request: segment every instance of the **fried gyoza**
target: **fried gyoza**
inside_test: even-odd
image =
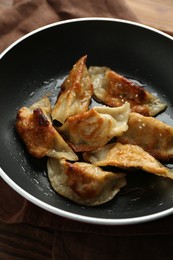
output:
[[[93,150],[99,147],[103,146],[114,137],[122,135],[124,131],[126,131],[128,127],[127,123],[128,121],[130,110],[130,106],[128,102],[120,107],[115,108],[105,107],[107,106],[99,107],[95,107],[86,112],[78,114],[74,116],[69,117],[66,121],[63,126],[59,127],[58,130],[64,136],[67,141],[73,148],[76,152],[87,151]]]
[[[167,160],[173,158],[173,128],[152,117],[165,109],[166,105],[138,84],[120,75],[106,67],[91,67],[87,70],[86,63],[87,56],[83,56],[74,65],[69,74],[63,83],[52,111],[50,100],[46,97],[37,102],[30,107],[23,107],[18,111],[16,121],[16,127],[17,131],[23,140],[29,152],[35,157],[40,158],[48,155],[47,167],[48,177],[54,190],[61,195],[79,204],[93,206],[102,204],[110,200],[126,185],[125,172],[133,170],[141,170],[161,176],[173,179],[173,172],[162,164],[156,159]],[[94,93],[94,98],[109,106],[100,106],[89,109],[90,102]],[[82,162],[76,162],[79,158],[75,152],[83,152]],[[62,124],[55,128],[51,120],[55,120]],[[113,172],[107,169],[114,169]]]
[[[94,96],[103,103],[112,107],[120,106],[126,102],[130,103],[132,113],[133,112],[137,112],[144,115],[149,116],[153,116],[164,110],[166,108],[166,104],[162,102],[158,98],[154,96],[150,93],[145,90],[144,88],[122,76],[113,71],[109,68],[105,67],[98,67],[90,66],[89,71],[94,88]]]
[[[38,102],[32,105],[30,108],[24,107],[18,110],[16,121],[16,127],[17,131],[23,140],[30,154],[31,154],[35,157],[40,158],[46,156],[57,158],[65,158],[69,160],[78,160],[77,156],[60,135],[52,125],[49,116],[51,111],[51,107],[50,102],[48,98],[43,98]]]
[[[155,118],[143,116],[137,113],[131,113],[129,118],[128,127],[129,125],[128,131],[124,132],[122,136],[118,137],[118,140],[123,143],[135,144],[140,146],[146,151],[159,160],[166,161],[173,158],[173,127],[170,126],[166,124]]]
[[[86,60],[87,56],[83,56],[83,57],[79,59],[73,67],[68,76],[65,80],[61,87],[61,90],[56,103],[52,111],[52,119],[57,121],[63,124],[64,122],[69,116],[86,111],[88,109],[93,91],[93,86],[91,82],[87,67],[86,66]]]
[[[119,191],[122,187],[126,185],[125,174],[121,173],[115,173],[104,171],[101,168],[91,164],[83,162],[70,163],[64,160],[57,160],[49,157],[47,166],[48,170],[48,176],[52,186],[56,192],[73,201],[83,205],[88,205],[92,206],[99,205],[108,201],[112,199]]]
[[[114,166],[120,168],[127,169],[138,169],[161,176],[166,177],[173,179],[173,171],[172,171],[163,165],[152,156],[137,145],[125,144],[124,145],[118,142],[114,143],[112,143],[105,146],[95,151],[89,152],[85,152],[84,155],[85,160],[90,162],[97,166]]]

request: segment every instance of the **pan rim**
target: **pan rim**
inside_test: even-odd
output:
[[[0,54],[0,59],[9,51],[16,45],[29,37],[33,35],[46,29],[47,29],[61,25],[75,22],[90,21],[104,21],[121,23],[133,25],[139,27],[152,31],[161,35],[171,40],[173,40],[173,36],[170,35],[160,30],[147,25],[141,23],[128,20],[113,18],[95,17],[88,17],[86,18],[77,18],[69,19],[52,23],[49,24],[38,28],[26,34],[15,41],[11,44],[1,53]]]
[[[173,213],[173,208],[168,209],[164,211],[158,213],[152,214],[145,216],[131,218],[117,219],[113,219],[101,218],[91,217],[80,215],[66,211],[50,205],[35,197],[23,189],[18,185],[5,173],[1,167],[0,168],[0,175],[5,182],[19,194],[26,199],[32,203],[51,213],[52,213],[61,217],[65,217],[65,218],[80,222],[99,225],[104,225],[111,226],[115,225],[119,226],[122,225],[129,225],[142,223],[147,222],[161,218],[169,215]]]

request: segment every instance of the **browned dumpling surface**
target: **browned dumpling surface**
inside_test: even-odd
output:
[[[125,174],[123,173],[115,173],[104,171],[99,167],[88,163],[82,162],[70,163],[64,160],[57,160],[49,157],[47,166],[48,170],[48,174],[51,184],[55,191],[67,198],[80,204],[93,206],[102,204],[112,199],[119,191],[122,187],[126,185]]]
[[[130,107],[129,103],[128,103],[116,108],[112,108],[104,106],[100,107],[95,107],[86,112],[81,113],[74,116],[69,117],[66,121],[63,126],[57,128],[60,133],[64,136],[66,141],[71,145],[76,152],[87,151],[93,150],[99,147],[103,146],[114,137],[122,135],[128,128],[127,124],[130,112]]]
[[[146,117],[141,115],[137,113],[131,113],[129,118],[128,125],[128,131],[124,132],[122,136],[118,137],[118,140],[123,143],[135,144],[140,146],[146,151],[159,160],[165,161],[173,158],[173,127],[170,126],[153,117]]]
[[[89,152],[85,152],[84,155],[85,160],[90,161],[88,162],[92,163],[97,166],[114,166],[120,168],[127,169],[138,169],[161,176],[166,177],[173,179],[173,171],[172,171],[163,165],[152,156],[140,147],[136,145],[126,144],[124,145],[118,142],[110,144],[109,144],[95,151]]]
[[[93,86],[86,66],[86,62],[87,56],[83,56],[83,57],[79,59],[73,67],[68,76],[65,80],[61,87],[61,90],[56,103],[52,111],[52,119],[55,120],[59,121],[60,123],[64,123],[64,122],[69,116],[86,111],[88,108],[90,103],[91,97],[93,94]]]
[[[90,66],[89,71],[94,89],[94,94],[96,98],[105,104],[114,107],[120,106],[126,102],[129,102],[131,107],[132,112],[137,112],[144,115],[149,116],[153,116],[164,110],[166,108],[166,104],[156,97],[150,93],[145,90],[144,88],[113,71],[109,68],[105,67],[100,67]]]
[[[69,160],[78,160],[78,157],[63,139],[53,126],[49,118],[51,110],[51,106],[48,98],[45,97],[31,106],[31,108],[23,107],[17,112],[16,127],[17,131],[23,140],[30,154],[31,154],[35,157],[40,158],[46,156],[57,158],[65,158]]]
[[[40,158],[44,156],[48,156],[47,169],[50,182],[55,191],[67,198],[80,204],[93,206],[102,204],[110,200],[126,185],[125,174],[124,172],[135,171],[139,169],[157,175],[173,179],[173,172],[162,164],[157,160],[168,160],[173,158],[173,128],[152,117],[166,108],[166,105],[157,98],[136,83],[120,75],[106,67],[90,67],[88,72],[86,65],[87,56],[83,56],[74,65],[69,74],[63,83],[55,105],[52,110],[49,99],[46,97],[40,100],[28,108],[24,107],[18,110],[16,121],[16,127],[17,131],[23,140],[29,152],[35,157]],[[95,98],[101,102],[100,106],[92,108],[89,107],[93,93]],[[61,126],[55,128],[53,119],[59,121]],[[115,169],[112,172],[107,169]],[[79,158],[83,160],[78,162]]]

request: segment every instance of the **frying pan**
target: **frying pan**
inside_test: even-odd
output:
[[[64,78],[77,60],[83,55],[88,54],[87,65],[107,66],[127,77],[136,80],[146,88],[167,103],[168,108],[157,117],[168,124],[173,126],[173,109],[172,105],[173,87],[173,38],[157,30],[132,22],[114,19],[96,18],[83,18],[64,21],[49,25],[32,32],[17,41],[2,53],[0,57],[0,117],[1,121],[0,130],[0,172],[3,179],[14,189],[24,197],[40,207],[53,213],[74,220],[96,224],[117,225],[138,223],[162,217],[173,213],[173,181],[142,172],[129,173],[127,177],[127,184],[113,200],[100,206],[94,207],[89,207],[78,205],[59,195],[52,189],[47,177],[46,159],[36,159],[29,155],[23,143],[16,133],[14,125],[17,109],[23,106],[29,106],[45,95],[49,95],[52,104],[55,100],[60,86]],[[172,167],[171,161],[167,166]]]

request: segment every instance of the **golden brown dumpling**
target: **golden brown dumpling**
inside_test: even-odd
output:
[[[105,107],[107,106],[99,107],[95,107],[86,112],[78,114],[74,116],[69,117],[66,121],[63,126],[59,127],[58,130],[64,136],[67,141],[73,148],[77,152],[93,150],[101,146],[103,146],[115,136],[120,136],[123,132],[127,130],[128,126],[127,124],[129,116],[130,110],[130,106],[128,102],[120,107],[115,108]]]
[[[93,86],[91,82],[87,67],[86,66],[86,60],[87,56],[83,56],[83,57],[79,59],[73,67],[68,76],[65,80],[61,87],[61,90],[56,103],[52,111],[52,119],[55,120],[59,121],[60,123],[64,123],[64,122],[69,116],[86,111],[88,108],[90,103],[91,97],[93,94]]]
[[[136,145],[126,144],[124,145],[118,142],[114,143],[112,143],[105,146],[95,151],[89,152],[85,152],[84,155],[85,160],[90,162],[97,166],[114,166],[120,168],[127,169],[138,169],[161,176],[166,177],[173,179],[173,171],[172,171],[163,165],[152,156],[140,147]]]
[[[31,154],[35,157],[40,158],[46,156],[57,158],[65,158],[74,161],[78,160],[78,157],[63,139],[53,126],[49,118],[51,107],[50,102],[48,98],[44,98],[34,104],[30,108],[24,107],[18,110],[16,121],[16,127],[17,131],[23,140],[30,154]]]
[[[115,173],[104,171],[101,168],[91,164],[83,162],[70,163],[64,160],[57,160],[49,157],[47,166],[48,170],[48,176],[52,186],[56,192],[73,201],[83,205],[88,205],[92,206],[99,205],[108,201],[112,199],[119,191],[122,187],[126,185],[125,174],[123,173]]]
[[[94,94],[96,98],[105,104],[114,107],[120,106],[126,102],[129,102],[131,107],[132,112],[137,112],[144,115],[149,116],[153,116],[157,114],[166,108],[166,104],[160,101],[159,99],[148,92],[142,87],[113,71],[109,68],[105,67],[98,67],[90,66],[89,71],[94,88]]]
[[[123,143],[135,144],[140,146],[146,151],[159,160],[165,161],[173,158],[173,127],[170,126],[166,124],[155,118],[143,116],[137,113],[131,113],[129,119],[128,124],[129,128],[128,129],[122,136],[118,138],[119,141]]]

